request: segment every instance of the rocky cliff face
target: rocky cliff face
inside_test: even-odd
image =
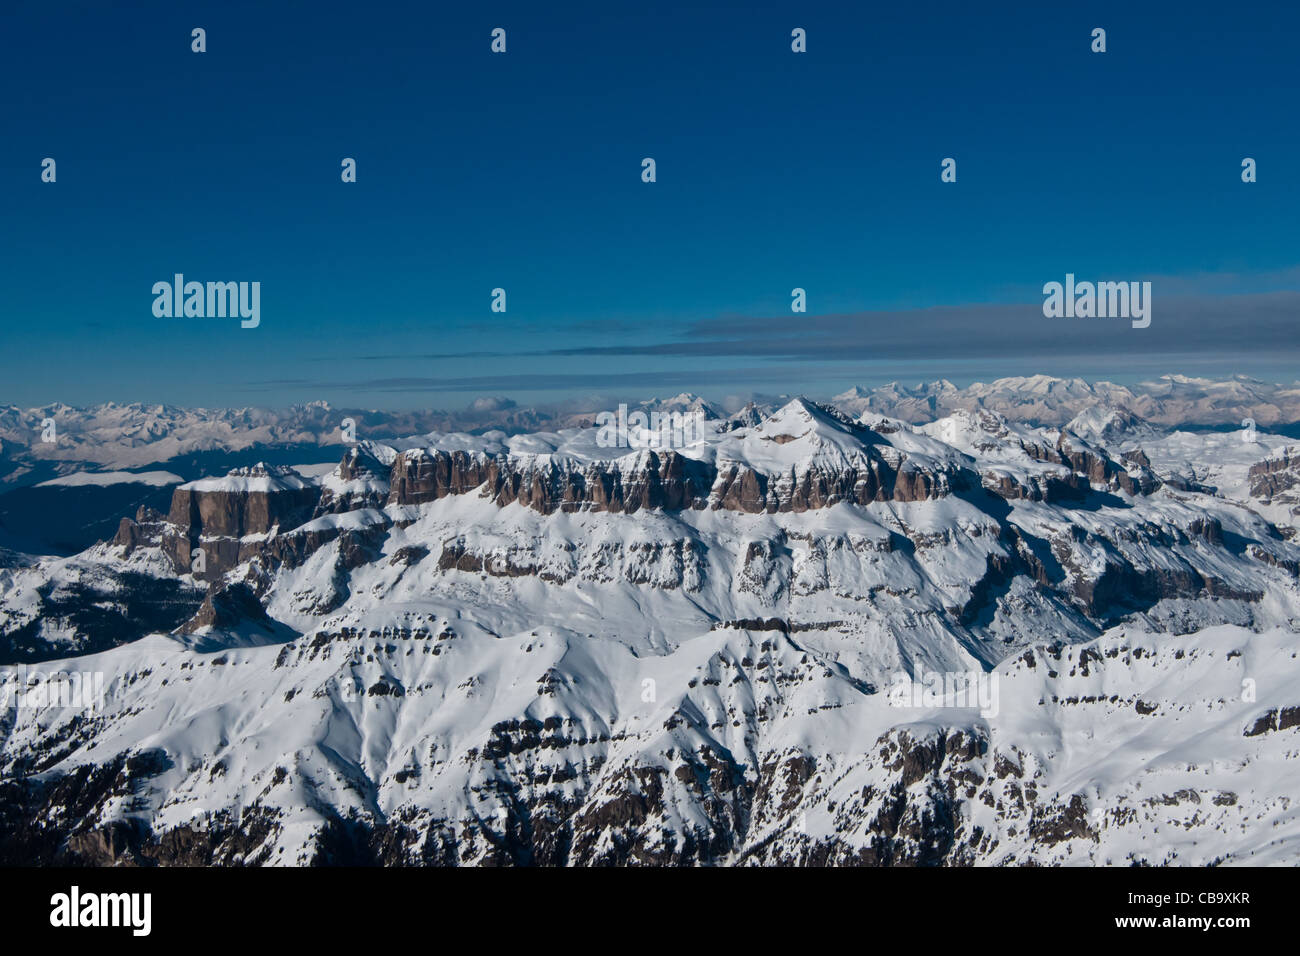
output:
[[[403,453],[393,467],[389,504],[419,504],[479,490],[500,506],[516,503],[544,514],[584,510],[629,513],[647,509],[674,510],[713,508],[753,513],[800,512],[844,502],[866,504],[875,501],[917,501],[949,494],[953,478],[970,479],[955,472],[893,465],[877,454],[866,469],[849,468],[829,472],[814,466],[800,473],[766,474],[741,463],[729,462],[716,466],[691,459],[673,451],[649,452],[632,464],[622,461],[581,466],[558,462],[533,463],[461,453],[419,451]]]
[[[142,506],[133,518],[123,517],[111,544],[122,549],[123,556],[129,556],[136,548],[161,548],[164,536],[171,528],[167,516],[153,509]]]
[[[310,515],[319,497],[319,489],[303,480],[290,468],[259,465],[233,471],[224,479],[199,481],[180,486],[175,490],[168,520],[174,525],[191,527],[206,535],[236,537],[266,533],[278,526],[294,527]]]
[[[384,506],[389,499],[391,469],[367,447],[355,446],[342,456],[336,475],[327,476],[321,483],[321,492],[313,517]]]
[[[175,489],[162,544],[178,573],[193,573],[197,579],[214,580],[242,560],[244,539],[251,536],[268,535],[277,529],[293,529],[311,517],[321,495],[320,488],[305,481],[289,468],[259,465],[232,471],[224,478],[189,483]],[[201,559],[194,554],[202,551]]]
[[[1266,504],[1279,504],[1289,508],[1293,515],[1300,515],[1300,458],[1290,453],[1290,449],[1279,455],[1268,458],[1250,467],[1248,475],[1251,496]]]
[[[1159,487],[1160,482],[1137,455],[1124,465],[1118,463],[1102,450],[1092,447],[1075,436],[1062,432],[1053,446],[1028,442],[1021,445],[1034,460],[1062,465],[1070,468],[1071,476],[1061,484],[1075,491],[1085,482],[1090,485],[1101,485],[1133,495],[1150,494]]]

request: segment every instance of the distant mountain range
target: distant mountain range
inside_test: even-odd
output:
[[[914,422],[926,422],[960,409],[989,409],[1015,421],[1045,425],[1062,425],[1084,412],[1095,407],[1128,411],[1153,423],[1169,426],[1238,425],[1245,416],[1266,425],[1300,422],[1300,381],[1287,385],[1271,384],[1243,377],[1215,380],[1172,375],[1130,387],[1111,383],[1038,376],[1004,378],[960,388],[945,380],[909,387],[893,383],[874,390],[854,389],[834,397],[831,403],[846,410],[860,413],[868,410]]]
[[[93,466],[99,469],[134,469],[202,453],[276,446],[335,446],[341,444],[340,422],[352,418],[361,438],[380,439],[438,432],[478,433],[496,428],[509,434],[589,424],[603,408],[532,409],[520,407],[506,398],[480,399],[460,411],[387,411],[333,408],[326,402],[314,402],[281,410],[252,408],[188,409],[168,405],[106,404],[80,408],[59,404],[27,409],[0,405],[0,480],[13,486],[44,464],[56,474]],[[990,409],[1016,422],[1061,426],[1092,407],[1123,410],[1156,424],[1171,426],[1236,426],[1246,416],[1263,425],[1300,423],[1300,383],[1271,384],[1243,377],[1215,380],[1172,375],[1134,386],[1041,376],[1003,378],[962,388],[944,380],[910,386],[895,382],[872,389],[855,388],[830,398],[828,403],[854,416],[868,411],[914,423],[930,422],[955,410]],[[643,409],[700,410],[715,418],[728,414],[719,406],[687,393],[671,399],[639,403]],[[42,422],[53,420],[58,441],[41,442]],[[758,406],[781,404],[778,399]]]

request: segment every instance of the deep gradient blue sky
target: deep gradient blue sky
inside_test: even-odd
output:
[[[1236,4],[1059,2],[880,4],[509,3],[61,2],[6,4],[0,15],[0,403],[164,401],[192,405],[283,404],[322,398],[343,406],[458,407],[483,394],[541,403],[598,393],[638,399],[690,389],[712,397],[756,391],[832,394],[852,385],[1042,372],[1129,381],[1169,372],[1295,379],[1300,295],[1300,76],[1295,51],[1300,19],[1295,3]],[[1152,280],[1153,326],[1135,331],[1125,321],[1044,319],[1041,286],[1072,271],[1082,279]],[[195,280],[260,280],[261,327],[245,331],[235,319],[155,319],[151,286],[180,272]],[[808,316],[790,314],[790,289],[808,290]],[[940,183],[940,159],[957,158],[958,183]],[[358,183],[340,182],[342,157],[358,159]],[[491,29],[508,30],[508,53],[489,52]],[[1090,31],[1105,27],[1109,52],[1090,53]],[[807,29],[808,53],[791,53],[790,30]],[[58,183],[39,181],[43,157],[57,159]],[[1258,160],[1259,182],[1240,182],[1244,156]],[[508,313],[490,312],[490,291],[507,289]],[[190,52],[194,26],[206,28],[208,53]],[[658,182],[640,182],[644,156],[657,159]]]

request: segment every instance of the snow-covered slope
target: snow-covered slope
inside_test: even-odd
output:
[[[1184,639],[1116,629],[1087,644],[1029,650],[981,679],[996,682],[996,708],[937,706],[871,687],[805,646],[802,634],[726,629],[677,636],[673,647],[655,650],[551,628],[498,632],[428,606],[393,605],[383,622],[359,629],[335,622],[294,643],[197,654],[161,636],[74,663],[106,677],[104,709],[89,719],[54,709],[22,709],[5,723],[5,775],[15,782],[0,799],[5,856],[26,861],[299,864],[313,862],[588,864],[610,863],[815,864],[1288,864],[1300,861],[1300,821],[1294,807],[1299,706],[1294,632],[1218,627]]]

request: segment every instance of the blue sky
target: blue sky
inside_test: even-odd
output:
[[[337,4],[223,1],[219,3],[133,2],[129,17],[106,3],[9,4],[0,16],[0,205],[3,296],[0,403],[162,401],[193,405],[281,404],[323,398],[342,406],[459,407],[481,394],[545,403],[596,393],[638,398],[690,389],[713,397],[750,391],[831,394],[852,385],[946,377],[958,382],[1038,371],[1125,381],[1173,371],[1295,380],[1294,319],[1300,319],[1300,161],[1294,45],[1300,14],[1292,3],[1243,6],[1187,3],[833,4]],[[1070,272],[1089,279],[1153,281],[1153,326],[1044,319],[1041,286]],[[261,326],[244,330],[233,320],[154,317],[151,286],[179,271],[194,280],[262,282]],[[808,316],[790,314],[790,289],[808,290]],[[940,183],[940,159],[957,159],[958,182]],[[791,28],[807,29],[808,53],[790,52]],[[357,158],[358,182],[340,182],[341,158]],[[507,54],[490,53],[490,31],[507,29]],[[1244,156],[1258,160],[1258,183],[1240,182]],[[43,157],[56,158],[58,182],[39,182]],[[191,28],[207,30],[207,53],[190,52]],[[1091,29],[1107,29],[1107,53],[1090,52]],[[507,289],[508,312],[490,312],[492,288]],[[641,183],[641,159],[656,158],[658,182]]]

